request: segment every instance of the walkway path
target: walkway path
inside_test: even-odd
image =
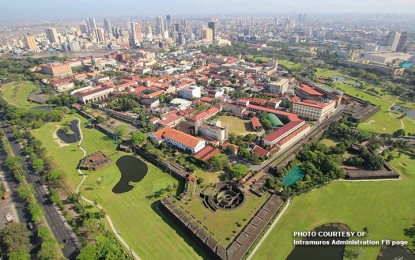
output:
[[[285,207],[284,208],[279,214],[270,227],[253,250],[249,255],[247,258],[247,260],[251,260],[254,255],[260,247],[262,244],[267,238],[273,229],[285,212],[290,205],[291,201],[291,198],[289,198]]]
[[[389,107],[388,112],[390,116],[396,119],[398,119],[398,117],[396,117],[391,114],[391,111],[392,107],[397,103],[393,102],[393,104]],[[404,129],[405,126],[403,120],[401,119],[399,119],[401,124],[401,129]]]
[[[110,226],[112,231],[120,242],[122,243],[124,247],[128,249],[135,259],[140,260],[140,258],[131,248],[124,239],[123,239],[115,228],[112,221],[110,217],[106,213],[106,218]],[[83,136],[82,131],[80,126],[81,122],[78,118],[78,126],[80,134],[80,140],[78,145],[79,149],[83,152],[83,156],[82,158],[86,157],[86,151],[82,146],[81,148],[81,144],[83,140]],[[82,175],[83,179],[82,180],[76,188],[76,193],[79,193],[79,189],[86,179],[87,175],[86,175],[78,168],[77,170],[80,175]],[[81,196],[81,199],[90,204],[92,205],[96,204],[94,202],[90,200],[83,196]],[[103,210],[102,206],[101,206],[97,204],[95,205],[101,210]]]

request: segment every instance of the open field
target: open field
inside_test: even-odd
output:
[[[293,248],[293,231],[309,231],[320,225],[327,223],[339,222],[347,224],[355,231],[360,231],[364,227],[368,227],[369,233],[367,239],[378,240],[386,239],[399,240],[412,240],[404,235],[404,229],[412,226],[415,222],[415,207],[413,207],[415,192],[415,159],[403,154],[389,163],[401,174],[401,180],[378,182],[334,182],[326,186],[294,198],[292,203],[254,257],[254,259],[265,259],[271,255],[276,259],[285,259]],[[358,259],[375,259],[381,246],[361,246],[362,253]],[[409,246],[414,251],[415,245]]]
[[[188,239],[186,235],[169,220],[164,220],[158,213],[157,202],[150,197],[155,193],[169,184],[178,186],[178,181],[147,162],[149,170],[145,178],[140,182],[135,184],[135,188],[129,192],[115,195],[111,190],[120,178],[120,172],[115,164],[117,159],[126,153],[116,151],[113,141],[97,130],[84,128],[85,119],[79,117],[82,121],[81,125],[84,138],[82,145],[89,154],[100,150],[112,159],[112,165],[94,172],[89,172],[86,181],[81,187],[81,193],[91,200],[96,200],[111,218],[116,228],[121,235],[137,254],[143,258],[155,259],[164,258],[168,254],[170,259],[180,259],[185,255],[192,259],[196,259],[201,257],[198,253],[200,249],[195,249],[184,239]],[[56,164],[66,172],[66,178],[68,185],[73,190],[81,179],[76,170],[79,161],[82,157],[82,152],[78,149],[77,144],[72,144],[59,148],[59,144],[53,140],[52,133],[59,125],[58,123],[48,124],[32,132],[46,148],[49,156],[53,158]]]
[[[198,178],[203,178],[204,180],[203,184],[204,183],[207,183],[214,184],[220,181],[221,181],[221,172],[214,172],[202,170],[198,170],[200,171],[196,171],[193,175],[194,175]]]
[[[320,139],[320,143],[324,144],[328,147],[333,147],[337,145],[335,144],[339,143],[334,140],[330,138],[326,138],[321,140]]]
[[[250,192],[246,193],[245,202],[237,209],[225,211],[223,210],[218,210],[213,212],[205,207],[201,198],[197,196],[193,197],[187,204],[180,202],[182,206],[186,209],[210,231],[219,243],[226,248],[249,221],[270,196],[266,194],[261,197],[257,197]],[[240,227],[236,224],[239,223]]]
[[[229,133],[233,133],[237,135],[241,135],[245,136],[245,135],[250,133],[254,134],[258,134],[256,132],[252,131],[251,126],[251,124],[249,120],[245,120],[237,117],[231,116],[219,116],[219,118],[218,118],[221,122],[221,127],[228,126],[229,132]]]
[[[278,60],[278,64],[282,65],[288,69],[293,70],[300,70],[302,69],[302,65],[300,64],[295,63],[287,60]]]
[[[28,109],[38,105],[37,104],[27,101],[27,98],[31,95],[29,94],[38,88],[34,83],[28,81],[24,81],[22,82],[14,82],[3,85],[0,89],[1,90],[4,97],[10,104],[16,106],[20,108],[26,108]]]

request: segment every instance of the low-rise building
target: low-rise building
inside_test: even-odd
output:
[[[72,92],[72,94],[78,97],[78,101],[85,104],[86,103],[101,101],[107,99],[109,96],[114,90],[113,86],[100,85],[102,86],[91,87],[85,88],[75,92],[76,91]]]
[[[183,98],[187,99],[191,100],[189,99],[201,98],[201,87],[197,86],[188,86],[190,87],[185,87],[179,90],[178,91],[178,95]]]
[[[223,142],[228,139],[228,127],[222,127],[212,124],[210,124],[202,122],[197,122],[195,125],[195,133],[200,135],[206,139],[211,140],[216,140],[222,143]]]
[[[172,146],[185,151],[189,151],[193,154],[198,152],[202,150],[206,145],[206,141],[196,137],[190,135],[169,127],[166,127],[150,134],[150,138],[156,140],[156,142],[160,143],[164,141],[167,145]]]
[[[52,63],[50,64],[44,64],[39,67],[41,67],[41,71],[42,73],[51,75],[57,77],[64,77],[72,75],[72,71],[71,66],[65,63],[65,64],[56,63]]]
[[[70,90],[74,88],[74,83],[71,79],[67,78],[63,78],[65,79],[57,79],[53,80],[50,82],[50,86],[54,88],[54,90],[58,92],[62,92]]]
[[[287,92],[289,85],[289,79],[285,78],[282,78],[275,82],[270,82],[269,85],[269,89],[270,93],[275,94],[281,95]]]

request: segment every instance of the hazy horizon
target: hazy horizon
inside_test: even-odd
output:
[[[269,14],[292,13],[375,13],[409,13],[410,10],[415,13],[415,1],[403,0],[293,0],[229,0],[225,1],[219,0],[165,0],[151,1],[147,0],[143,1],[125,0],[79,0],[65,1],[57,0],[41,0],[36,2],[29,0],[16,0],[14,1],[8,1],[2,4],[2,13],[0,21],[46,20],[54,20],[77,19],[88,17],[131,17],[157,15],[216,15],[249,14],[254,15]]]

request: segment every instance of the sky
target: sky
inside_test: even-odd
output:
[[[314,13],[345,13],[349,12],[358,13],[373,13],[377,12],[392,13],[406,13],[410,12],[415,13],[415,0],[36,0],[0,0],[0,21],[40,20],[50,20],[75,19],[89,17],[134,17],[154,15],[205,15],[238,14],[252,15],[259,14]]]

